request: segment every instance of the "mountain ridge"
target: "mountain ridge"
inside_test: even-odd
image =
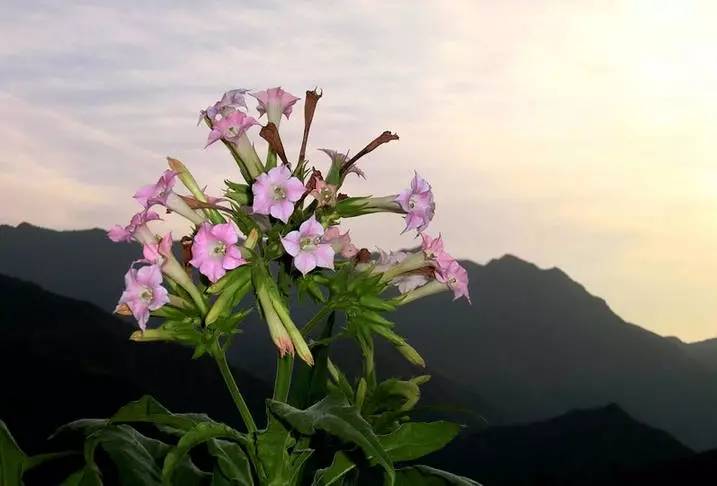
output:
[[[578,408],[588,408],[615,401],[634,418],[667,431],[698,451],[717,446],[717,424],[711,411],[717,408],[717,369],[691,351],[691,344],[681,344],[621,319],[602,298],[593,295],[558,268],[542,269],[509,253],[484,264],[466,262],[474,306],[461,302],[451,303],[452,296],[445,294],[429,297],[399,310],[393,317],[398,329],[427,361],[429,371],[463,387],[466,393],[476,394],[494,413],[486,413],[491,425],[538,421]],[[137,245],[109,243],[102,230],[84,230],[78,233],[55,232],[28,225],[21,227],[0,226],[0,252],[8,257],[0,261],[0,272],[34,281],[51,291],[69,293],[111,310],[122,289],[122,276],[139,251]],[[272,353],[265,326],[249,323],[237,344],[237,352],[230,357],[233,363],[249,371],[266,368],[266,356]],[[53,257],[32,258],[45,247],[53,250]],[[421,370],[398,369],[391,363],[388,371],[398,370],[400,375]],[[298,308],[297,323],[303,322],[306,309]],[[30,267],[15,262],[30,263]]]

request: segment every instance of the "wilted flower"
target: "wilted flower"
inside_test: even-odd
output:
[[[278,127],[280,123],[282,113],[288,119],[292,111],[292,107],[300,98],[296,97],[285,91],[280,87],[276,87],[250,94],[258,100],[257,110],[262,117],[266,112],[269,123],[270,121]]]
[[[143,244],[151,244],[156,243],[156,239],[154,235],[147,226],[147,222],[161,219],[156,212],[145,210],[134,215],[128,225],[124,227],[117,225],[113,226],[107,233],[108,237],[114,242],[128,242],[134,240]]]
[[[215,104],[200,112],[200,122],[206,115],[214,123],[220,115],[224,119],[225,118],[241,108],[247,109],[244,95],[250,90],[247,89],[235,89],[226,92],[219,101],[218,100]]]
[[[329,184],[322,180],[315,180],[315,188],[309,194],[316,199],[319,207],[326,206],[335,206],[337,199],[337,185]]]
[[[259,175],[252,187],[254,197],[252,210],[258,214],[270,215],[286,223],[294,210],[294,204],[305,194],[305,187],[299,179],[292,176],[291,172],[284,164]]]
[[[317,267],[333,269],[335,252],[330,244],[321,242],[324,234],[324,229],[313,215],[311,218],[303,222],[298,231],[293,231],[289,233],[281,239],[282,245],[289,255],[294,256],[294,265],[304,275]]]
[[[185,217],[196,224],[200,224],[206,219],[196,212],[187,204],[185,200],[175,193],[173,189],[178,174],[174,171],[168,168],[162,175],[156,183],[144,186],[137,190],[134,197],[146,210],[155,205],[161,205],[172,211]]]
[[[341,169],[348,160],[348,153],[341,153],[335,150],[331,149],[321,148],[323,149],[317,149],[323,152],[331,158],[331,164],[330,173],[335,175],[339,177]],[[365,179],[365,173],[360,169],[354,165],[345,173],[354,173],[361,177]]]
[[[358,248],[352,243],[348,231],[342,235],[338,226],[331,226],[325,230],[322,238],[322,242],[330,244],[336,254],[339,254],[346,258],[353,258],[358,252]]]
[[[414,228],[420,233],[426,228],[434,216],[435,206],[430,184],[416,173],[411,182],[411,187],[401,192],[395,199],[395,200],[406,214],[406,226],[404,232]]]
[[[131,267],[125,276],[125,289],[119,301],[118,306],[126,305],[130,310],[138,322],[139,326],[142,330],[146,330],[146,324],[149,318],[150,312],[158,309],[169,302],[168,292],[161,284],[163,280],[159,266],[155,265],[150,265],[136,269]]]
[[[208,137],[206,147],[220,139],[237,144],[246,131],[251,127],[260,124],[252,117],[247,115],[240,111],[234,111],[226,117],[219,120],[215,123]]]
[[[188,263],[196,268],[212,282],[216,282],[220,278],[229,270],[236,268],[246,263],[237,244],[238,240],[238,234],[235,228],[230,223],[212,225],[204,222],[196,234],[192,248],[192,260]]]
[[[468,286],[468,275],[466,270],[454,259],[449,257],[440,264],[436,274],[436,280],[447,285],[454,292],[454,300],[464,296],[470,302],[470,298]]]

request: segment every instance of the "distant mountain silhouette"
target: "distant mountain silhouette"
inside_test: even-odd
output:
[[[429,366],[428,372],[436,377],[425,395],[441,395],[446,388],[494,425],[543,420],[576,409],[598,407],[614,402],[640,421],[665,430],[694,449],[701,450],[717,447],[717,368],[698,356],[691,345],[665,338],[622,320],[600,299],[593,296],[559,269],[544,270],[512,256],[504,256],[483,266],[464,261],[469,272],[474,306],[451,302],[447,293],[422,300],[400,310],[395,317],[400,332],[421,352]],[[23,224],[16,227],[0,226],[0,272],[39,283],[49,290],[92,302],[110,311],[122,289],[122,276],[130,262],[140,253],[137,246],[112,244],[100,230],[58,232]],[[249,323],[239,338],[232,362],[260,377],[269,379],[273,369],[271,347],[265,327]],[[378,357],[384,373],[417,374],[387,352]],[[296,321],[302,322],[311,311],[302,308]]]
[[[191,361],[189,349],[155,343],[145,345],[127,341],[131,326],[103,312],[93,305],[46,292],[35,285],[0,275],[0,362],[4,389],[11,391],[0,400],[0,418],[6,421],[22,446],[28,451],[38,452],[47,448],[46,437],[60,424],[82,417],[106,416],[128,401],[150,392],[174,411],[205,411],[214,417],[238,426],[236,413],[210,360]],[[600,409],[577,411],[540,423],[487,428],[480,432],[463,436],[445,450],[427,458],[428,464],[475,477],[489,485],[588,484],[643,484],[642,478],[658,477],[655,468],[675,478],[702,478],[684,464],[697,464],[696,469],[704,474],[717,464],[714,455],[697,456],[666,433],[634,421],[615,404]],[[455,409],[430,410],[437,405],[462,403],[479,407],[486,406],[480,397],[439,376],[423,389],[427,407],[417,413],[431,418],[448,415],[461,416]],[[262,396],[270,392],[266,385],[243,372],[237,372],[237,378],[256,413],[262,413]],[[50,484],[77,468],[79,458],[31,473],[27,484]],[[400,370],[401,361],[392,362],[391,353],[385,352],[384,363],[391,370]],[[700,484],[679,482],[671,484]]]
[[[3,390],[0,402],[0,419],[5,421],[23,448],[32,453],[47,447],[45,440],[59,425],[80,418],[109,416],[121,406],[146,394],[151,394],[174,412],[205,412],[217,419],[239,426],[236,409],[213,362],[203,358],[193,361],[190,349],[159,343],[143,344],[127,341],[132,329],[128,324],[105,313],[93,305],[46,292],[35,285],[0,275],[0,369],[2,373]],[[237,379],[246,391],[250,406],[258,412],[263,412],[263,399],[270,391],[267,385],[245,372],[235,370]]]
[[[454,473],[469,475],[489,486],[536,485],[591,485],[652,484],[640,480],[652,475],[656,464],[683,461],[694,456],[693,452],[666,433],[635,421],[618,406],[613,404],[602,408],[574,411],[543,422],[489,428],[481,432],[462,437],[445,449],[434,454],[425,463],[438,464]],[[674,485],[693,484],[677,481]]]

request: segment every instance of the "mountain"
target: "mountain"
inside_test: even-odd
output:
[[[714,338],[692,343],[684,343],[678,339],[679,345],[683,348],[685,352],[708,368],[717,371],[717,338]]]
[[[449,387],[454,397],[464,397],[463,404],[495,425],[544,420],[572,410],[599,407],[614,402],[639,421],[664,430],[692,448],[702,450],[717,447],[717,421],[713,420],[717,404],[717,370],[679,341],[660,336],[621,319],[607,305],[558,269],[544,270],[508,254],[485,265],[464,262],[471,280],[472,306],[462,302],[452,303],[449,294],[430,297],[401,309],[393,318],[400,331],[428,362],[428,372],[433,375],[434,402],[440,404],[441,389]],[[100,230],[58,232],[23,224],[16,227],[0,226],[0,272],[36,282],[51,291],[87,300],[109,311],[122,291],[122,277],[129,263],[140,253],[137,246],[112,244]],[[254,320],[248,323],[232,357],[233,363],[266,379],[273,371],[271,347],[265,327]],[[415,371],[398,364],[387,351],[379,356],[379,371],[407,375]],[[297,322],[303,322],[311,311],[299,308]]]
[[[192,350],[174,345],[158,343],[144,344],[127,341],[132,328],[125,322],[105,313],[94,305],[49,293],[35,285],[0,275],[0,367],[3,371],[3,391],[0,403],[0,416],[26,451],[33,453],[47,447],[46,439],[59,425],[80,418],[109,416],[121,406],[146,394],[151,394],[171,410],[177,412],[206,412],[212,417],[240,427],[237,411],[213,362],[206,358],[191,360]],[[236,379],[242,385],[251,408],[263,414],[263,397],[270,393],[270,387],[244,371],[235,370]]]
[[[548,420],[534,423],[489,428],[481,432],[461,437],[451,445],[428,458],[427,463],[437,465],[458,474],[473,476],[482,483],[494,486],[513,485],[587,485],[652,484],[640,480],[653,474],[653,468],[694,457],[694,452],[664,432],[637,422],[616,405],[612,404],[601,408],[574,411]],[[683,481],[672,484],[688,484]]]

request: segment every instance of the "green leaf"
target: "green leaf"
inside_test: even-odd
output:
[[[346,442],[358,445],[363,451],[367,457],[374,457],[387,473],[390,483],[393,483],[394,473],[393,465],[390,457],[383,448],[370,426],[361,416],[358,410],[349,404],[344,397],[336,395],[330,395],[319,402],[305,410],[300,410],[283,403],[269,400],[268,405],[271,411],[300,433],[309,436],[314,435],[318,429],[337,437]]]
[[[27,457],[17,444],[4,422],[0,420],[0,485],[7,486],[18,486],[22,485],[22,478],[24,466]]]
[[[96,445],[101,445],[115,464],[121,483],[126,484],[161,485],[161,472],[158,465],[158,461],[166,452],[169,446],[159,441],[143,436],[127,425],[119,425],[117,426],[109,426],[93,434],[92,438]]]
[[[127,422],[146,422],[155,424],[165,432],[178,435],[191,429],[199,423],[216,423],[207,416],[203,414],[173,414],[152,397],[147,395],[136,401],[131,402],[118,410],[110,419],[112,423]]]
[[[423,465],[417,465],[396,470],[396,479],[395,486],[413,486],[417,485],[426,486],[481,486],[476,481],[444,471],[436,469]]]
[[[99,471],[94,465],[87,465],[71,475],[62,482],[61,486],[101,486],[103,485]]]
[[[335,452],[335,454],[331,465],[326,468],[317,470],[313,478],[312,486],[329,486],[342,479],[345,475],[356,467],[355,463],[342,451]]]
[[[209,453],[217,459],[212,482],[212,486],[227,485],[253,486],[254,484],[250,461],[241,447],[235,443],[219,439],[209,439],[208,446]]]
[[[161,473],[161,477],[164,484],[176,484],[173,480],[175,470],[185,459],[192,448],[211,439],[222,438],[227,438],[239,441],[246,441],[245,436],[234,429],[226,425],[218,423],[203,422],[197,424],[193,428],[183,435],[175,447],[170,450],[166,455]]]
[[[460,430],[460,426],[454,423],[442,421],[427,423],[404,423],[392,433],[378,437],[382,445],[394,462],[414,460],[442,448],[457,436]]]
[[[259,433],[256,439],[256,450],[263,484],[282,485],[287,484],[291,475],[289,468],[291,462],[289,452],[296,442],[284,425],[274,416],[269,412],[269,419],[267,428]]]

